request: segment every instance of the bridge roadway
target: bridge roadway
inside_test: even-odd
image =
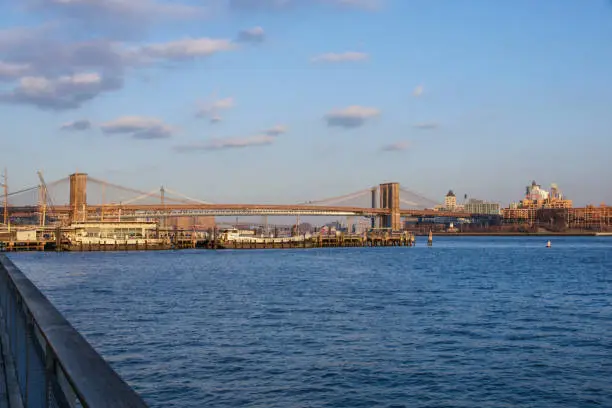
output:
[[[189,204],[119,205],[108,204],[104,205],[91,205],[87,207],[88,217],[94,219],[100,217],[103,212],[105,216],[111,216],[121,210],[121,218],[146,218],[192,216],[294,216],[298,215],[305,216],[359,216],[368,217],[386,215],[391,213],[390,209],[359,207],[299,205],[255,204]],[[400,216],[429,217],[472,217],[470,213],[427,210],[405,209],[400,209]],[[38,214],[40,210],[35,206],[27,207],[10,207],[11,216],[25,216]],[[72,209],[68,206],[57,206],[48,213],[69,214]]]

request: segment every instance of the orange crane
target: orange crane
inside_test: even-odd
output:
[[[47,205],[49,208],[52,215],[54,211],[54,205],[51,197],[48,191],[47,185],[44,179],[43,175],[41,171],[37,171],[38,176],[41,184],[40,185],[40,226],[44,227],[47,213]]]

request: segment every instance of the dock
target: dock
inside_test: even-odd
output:
[[[394,233],[380,234],[373,233],[369,234],[340,234],[324,235],[324,234],[298,239],[294,237],[285,239],[241,240],[226,241],[222,240],[215,242],[206,243],[206,248],[229,249],[279,249],[302,248],[321,248],[325,247],[329,248],[348,247],[379,247],[402,246],[413,246],[415,242],[414,236],[407,233]]]
[[[102,243],[83,242],[77,243],[63,239],[59,239],[54,235],[46,239],[20,240],[10,240],[0,241],[0,251],[7,252],[35,251],[80,252],[133,251],[193,249],[278,249],[301,248],[346,247],[379,247],[402,246],[415,246],[415,235],[408,232],[384,232],[376,231],[361,234],[347,234],[343,233],[310,235],[270,238],[255,238],[225,239],[223,234],[212,234],[208,236],[200,236],[192,234],[176,234],[172,236],[166,233],[164,239],[134,239],[114,240]]]

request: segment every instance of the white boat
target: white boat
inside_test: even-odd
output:
[[[219,239],[224,242],[234,242],[255,243],[253,244],[262,243],[260,244],[269,243],[267,244],[276,243],[299,242],[303,242],[305,238],[309,238],[311,236],[309,234],[290,237],[260,237],[253,235],[242,235],[238,229],[232,228],[230,229],[225,229],[220,231]]]
[[[156,238],[156,231],[157,225],[154,223],[130,223],[100,222],[98,223],[81,223],[71,225],[71,230],[65,233],[65,237],[68,241],[71,247],[113,247],[117,246],[124,247],[159,247],[170,244],[169,239]]]

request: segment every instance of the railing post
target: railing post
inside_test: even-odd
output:
[[[112,369],[75,329],[66,320],[30,280],[5,256],[0,255],[0,293],[4,328],[2,341],[7,367],[7,384],[10,376],[13,385],[9,397],[16,405],[35,408],[58,407],[62,408],[79,407],[147,407],[144,402]]]
[[[28,402],[29,398],[30,372],[30,357],[29,337],[31,336],[29,320],[29,316],[24,312],[24,340],[23,344],[25,349],[25,365],[24,367],[25,371],[24,375],[25,379],[23,398],[25,408],[30,406]]]
[[[53,353],[49,345],[46,343],[45,352],[45,389],[44,408],[50,407],[50,403],[51,389],[52,385],[51,380],[54,369],[54,364]]]

